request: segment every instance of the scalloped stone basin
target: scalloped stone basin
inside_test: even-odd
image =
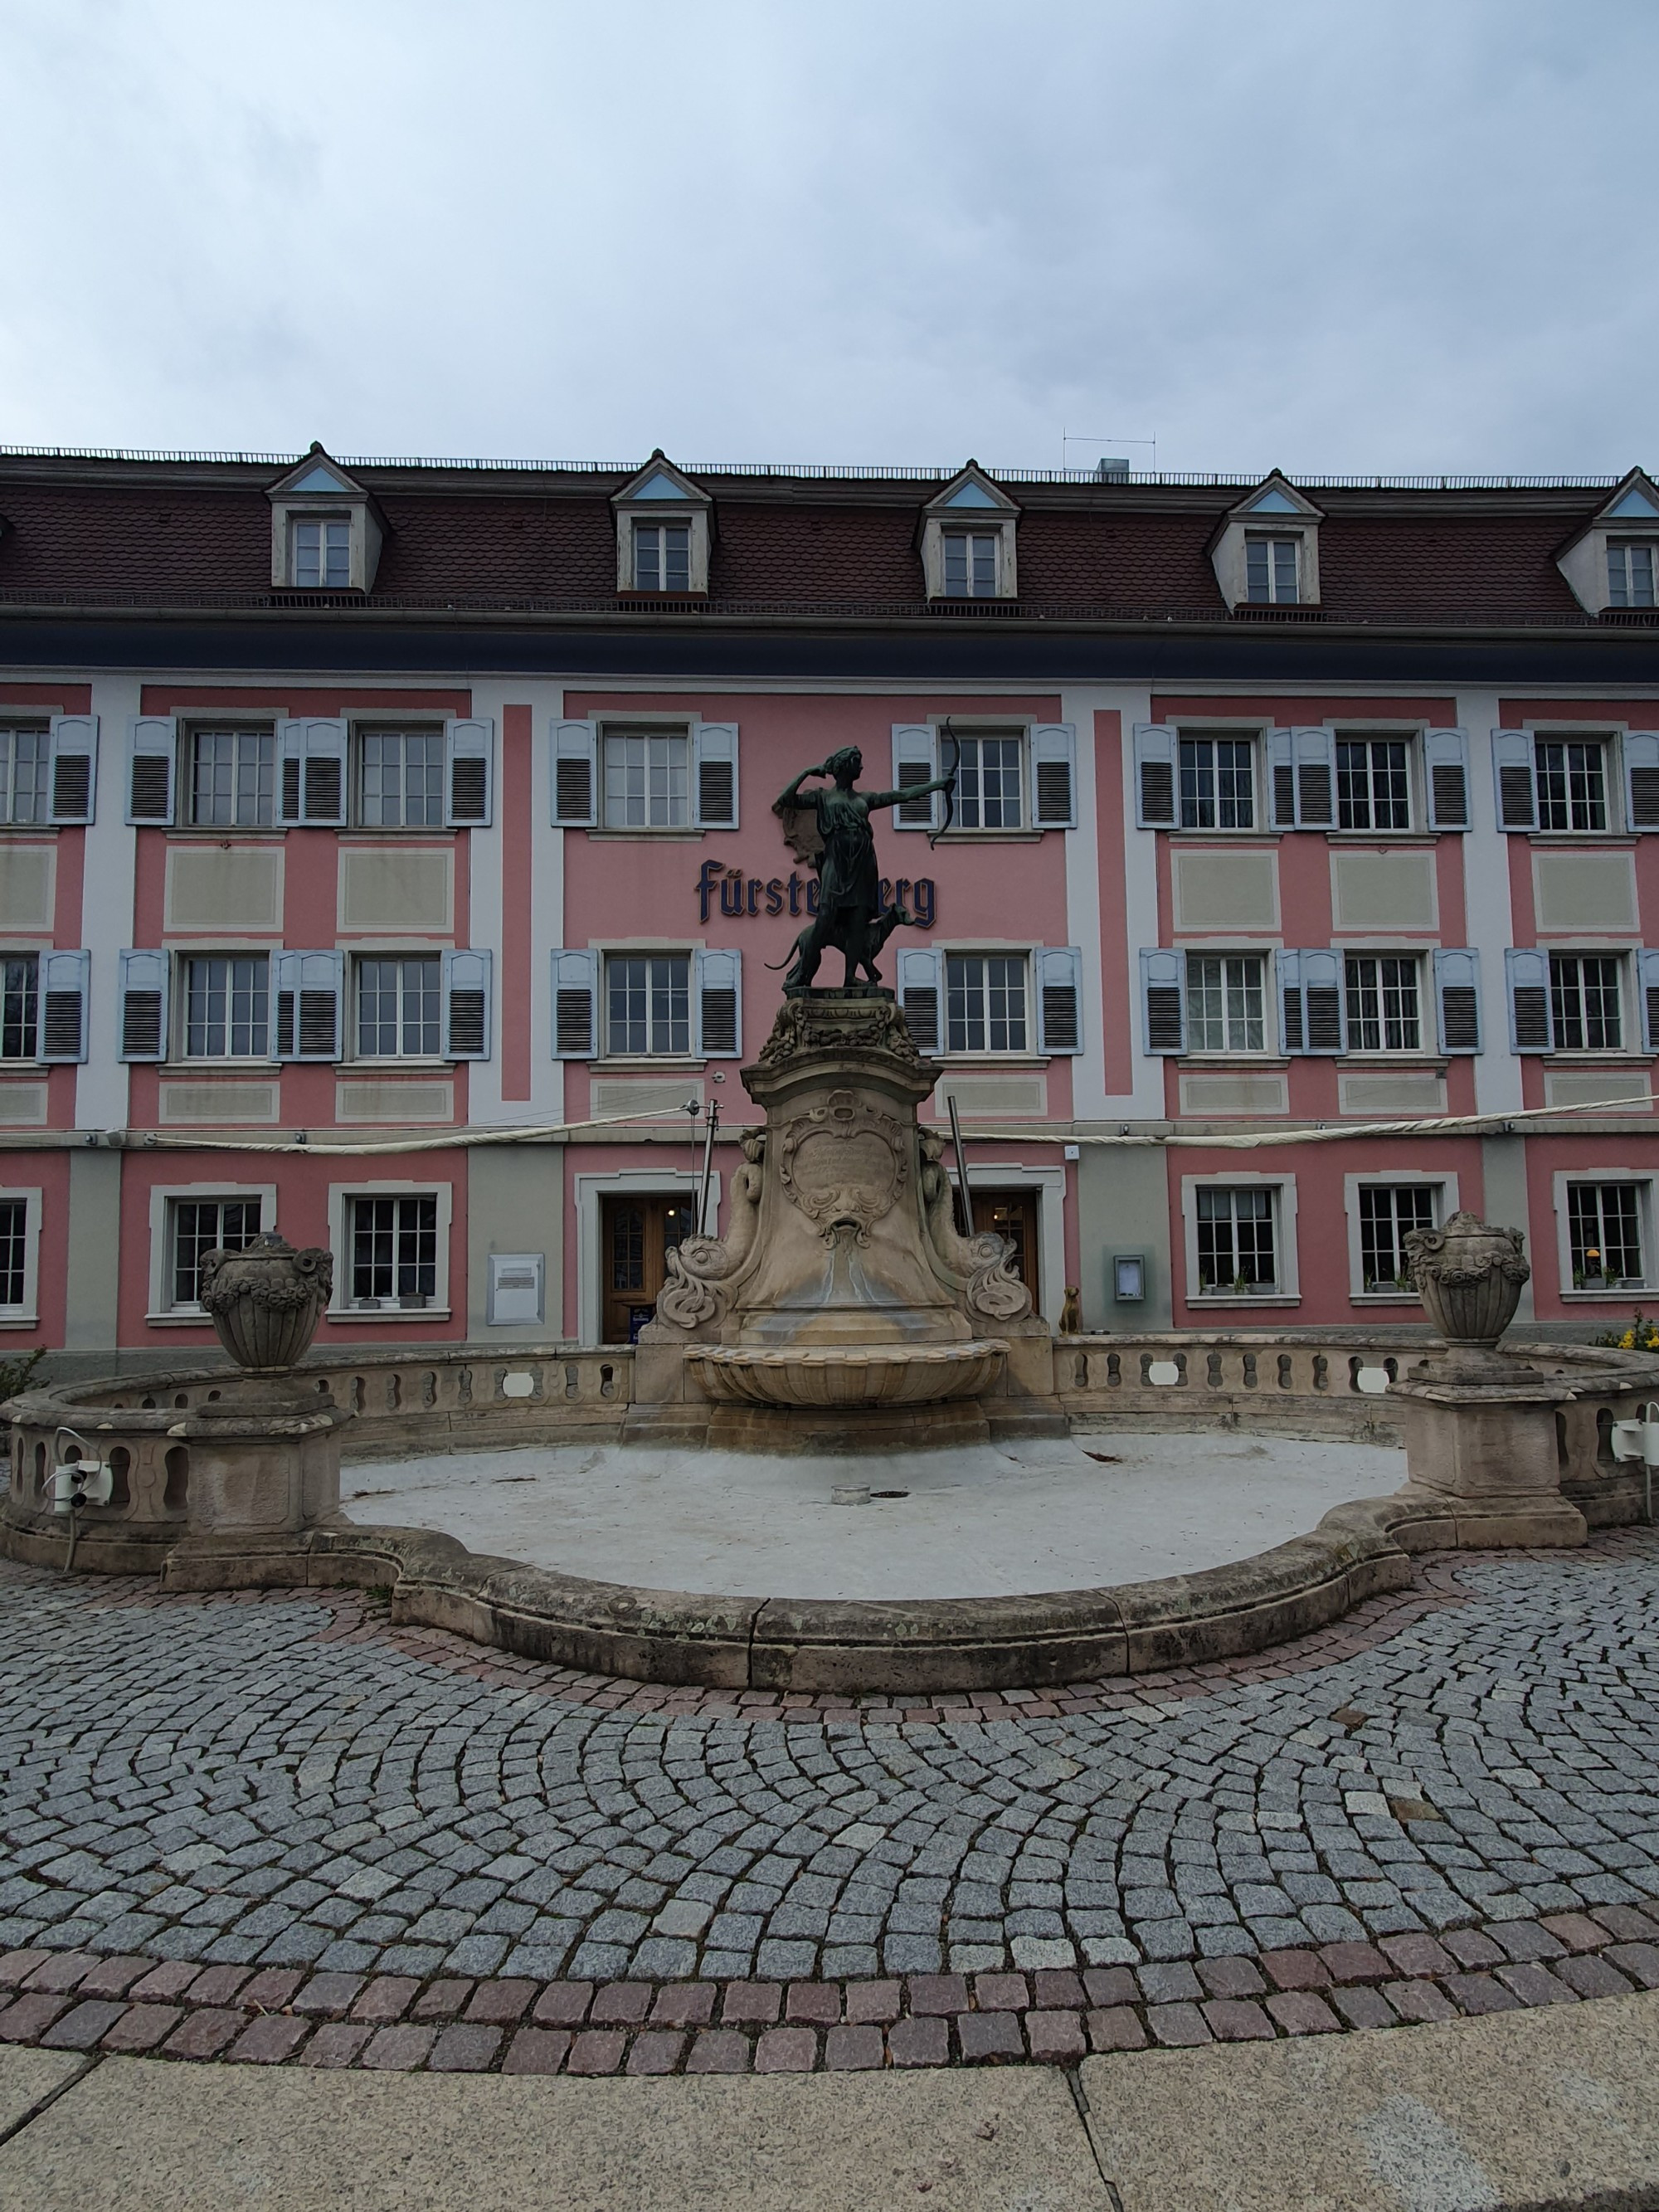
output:
[[[915,1406],[975,1395],[995,1382],[1008,1346],[1001,1340],[970,1340],[949,1344],[857,1346],[769,1351],[736,1346],[701,1346],[687,1353],[688,1364],[706,1397],[714,1402],[810,1409]]]

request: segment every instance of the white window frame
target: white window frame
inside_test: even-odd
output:
[[[1607,606],[1622,610],[1642,609],[1651,610],[1659,605],[1659,533],[1650,532],[1645,535],[1622,536],[1609,532],[1606,539]],[[1640,550],[1647,552],[1649,568],[1647,585],[1649,596],[1644,600],[1629,597],[1632,580],[1631,553]],[[1614,571],[1615,556],[1621,574],[1615,582]]]
[[[370,945],[354,945],[346,953],[346,998],[343,1061],[355,1066],[381,1069],[448,1066],[441,1050],[445,1009],[444,946],[430,942],[395,947]],[[433,961],[438,968],[438,1014],[439,1048],[429,1054],[367,1054],[360,1050],[361,965],[366,961],[404,961],[416,959]]]
[[[1577,726],[1560,728],[1531,725],[1533,783],[1537,827],[1532,834],[1541,838],[1593,839],[1620,835],[1623,811],[1619,793],[1620,755],[1617,744],[1617,731]],[[1545,799],[1540,750],[1546,745],[1575,745],[1594,746],[1601,755],[1604,823],[1601,827],[1550,826],[1544,824]],[[1571,803],[1569,781],[1569,812]]]
[[[967,520],[941,523],[939,548],[941,597],[956,599],[984,599],[1006,596],[1001,589],[1002,531],[996,523],[978,524]],[[965,589],[955,590],[951,582],[952,540],[962,540],[964,549]],[[978,579],[981,547],[988,551],[989,587],[980,589]]]
[[[0,1305],[0,1329],[33,1328],[39,1324],[39,1254],[43,1211],[43,1192],[40,1187],[14,1187],[0,1188],[0,1200],[22,1200],[25,1204],[24,1299],[20,1306]]]
[[[268,1066],[271,1061],[272,1031],[276,1016],[275,994],[275,948],[268,941],[248,945],[209,943],[170,948],[173,965],[169,997],[173,1035],[167,1041],[167,1065],[192,1070],[232,1066]],[[263,959],[266,965],[265,1044],[262,1050],[246,1054],[192,1054],[186,1050],[189,1027],[190,963],[196,960]]]
[[[328,1200],[331,1246],[336,1256],[334,1291],[326,1318],[368,1324],[389,1322],[404,1327],[451,1318],[451,1249],[454,1186],[448,1182],[361,1181],[330,1185]],[[360,1197],[436,1198],[434,1288],[430,1304],[422,1309],[397,1304],[372,1309],[352,1303],[350,1293],[352,1266],[349,1201]]]
[[[1336,723],[1331,726],[1333,825],[1328,835],[1371,841],[1424,836],[1422,788],[1422,729],[1402,729],[1396,726],[1372,729],[1361,725]],[[1371,747],[1383,744],[1400,744],[1405,749],[1407,823],[1402,826],[1351,828],[1342,824],[1340,748],[1346,744]],[[1367,806],[1374,811],[1370,763],[1367,760]]]
[[[1552,1042],[1549,1059],[1572,1062],[1647,1057],[1643,1048],[1644,1032],[1639,1000],[1632,1006],[1632,948],[1624,944],[1602,942],[1589,945],[1551,941],[1536,947],[1546,957]],[[1553,964],[1559,958],[1581,962],[1590,959],[1612,962],[1615,969],[1620,1013],[1620,1042],[1615,1046],[1565,1046],[1559,1042],[1562,1025],[1556,1020]]]
[[[346,766],[350,785],[346,796],[346,823],[351,829],[370,834],[417,836],[435,834],[448,829],[450,763],[447,729],[444,721],[417,719],[407,721],[368,717],[349,725]],[[365,740],[387,737],[422,737],[436,742],[438,770],[437,816],[435,822],[419,823],[372,821],[365,814],[363,795]]]
[[[1659,1279],[1656,1272],[1654,1192],[1654,1170],[1594,1165],[1557,1170],[1553,1178],[1553,1197],[1557,1233],[1558,1281],[1560,1297],[1566,1303],[1627,1304],[1632,1296],[1650,1291]],[[1573,1287],[1568,1185],[1586,1182],[1637,1186],[1639,1229],[1646,1273],[1640,1286]]]
[[[1000,1066],[1035,1062],[1046,1058],[1037,1051],[1036,1005],[1032,946],[975,939],[939,946],[939,1049],[934,1056],[958,1066],[967,1063],[986,1063]],[[1023,968],[1026,1044],[1022,1048],[952,1048],[949,1042],[950,960],[953,957],[1000,958],[1018,961]]]
[[[179,732],[179,758],[175,763],[175,823],[178,826],[220,837],[280,835],[284,826],[281,817],[282,780],[281,745],[276,717],[246,718],[232,714],[222,718],[203,714],[180,722]],[[271,746],[271,811],[268,820],[224,823],[199,821],[196,815],[196,744],[201,736],[265,736]]]
[[[981,748],[987,741],[1011,743],[1015,746],[1014,796],[1019,818],[1016,822],[990,825],[969,823],[963,817],[964,799],[959,786],[956,796],[955,817],[946,842],[958,835],[975,838],[1025,837],[1033,834],[1036,826],[1030,819],[1030,727],[1026,723],[1014,725],[973,726],[956,732],[957,748],[971,744]],[[982,755],[975,771],[983,777]],[[982,787],[978,804],[983,807]],[[939,740],[935,737],[937,762]]]
[[[1260,526],[1245,529],[1243,540],[1244,586],[1243,604],[1252,605],[1284,605],[1305,604],[1302,586],[1304,562],[1302,532],[1295,529],[1284,530]],[[1252,588],[1250,574],[1252,549],[1259,546],[1267,548],[1267,589],[1264,596],[1258,598]],[[1287,549],[1291,556],[1289,590],[1282,590],[1280,549]]]
[[[1250,1064],[1278,1057],[1276,994],[1273,946],[1213,945],[1185,940],[1177,949],[1182,958],[1182,1000],[1185,1014],[1186,1043],[1181,1060],[1222,1060]],[[1255,960],[1260,967],[1262,1000],[1262,1044],[1258,1048],[1228,1046],[1218,1048],[1200,1046],[1193,1041],[1194,1023],[1191,964],[1193,959]]]
[[[292,588],[303,591],[331,592],[350,590],[352,582],[353,520],[349,508],[331,512],[290,513],[288,519],[289,570]],[[301,533],[313,529],[318,532],[318,577],[309,580],[301,578]],[[330,556],[337,548],[330,542],[333,532],[343,532],[344,574],[336,580],[329,581]]]
[[[1334,947],[1342,963],[1342,1027],[1345,1058],[1396,1062],[1438,1058],[1438,1042],[1431,960],[1420,946],[1392,945],[1374,945],[1361,943]],[[1384,1042],[1372,1047],[1357,1042],[1358,1024],[1351,1013],[1346,967],[1349,960],[1407,963],[1415,970],[1418,1041],[1415,1046],[1392,1046]],[[1383,984],[1379,974],[1377,993],[1379,1028],[1384,1027],[1382,1007]]]
[[[1417,1185],[1437,1188],[1441,1194],[1437,1212],[1437,1225],[1443,1225],[1460,1206],[1456,1171],[1375,1170],[1344,1176],[1344,1203],[1347,1232],[1351,1299],[1354,1304],[1367,1307],[1390,1304],[1421,1307],[1420,1296],[1413,1290],[1393,1288],[1365,1291],[1358,1191],[1364,1187]]]
[[[635,514],[629,521],[633,591],[683,597],[692,590],[690,580],[696,558],[696,530],[693,517],[689,514],[682,515]],[[686,532],[685,556],[686,579],[684,584],[672,584],[665,580],[668,568],[668,550],[665,538],[659,536],[655,548],[659,580],[651,584],[641,580],[641,540],[642,532],[664,533],[675,528]]]
[[[32,960],[34,963],[36,1006],[31,1050],[14,1057],[0,1057],[0,1072],[50,1065],[41,1060],[40,1050],[42,1014],[40,969],[43,957],[52,949],[37,945],[0,944],[0,984],[3,981],[3,963],[9,960]],[[0,990],[0,1012],[3,1012],[3,992]],[[0,1020],[0,1031],[4,1024]]]
[[[16,787],[15,741],[0,781],[3,793],[3,811],[0,811],[0,829],[36,831],[50,827],[52,821],[53,753],[51,713],[42,709],[38,721],[27,713],[15,710],[0,716],[0,737],[33,736],[40,739],[43,749],[37,763],[41,811],[28,820],[19,819],[14,811]]]
[[[635,838],[699,838],[703,834],[697,825],[697,748],[693,718],[654,719],[612,715],[600,719],[597,732],[597,830],[611,836]],[[678,738],[684,747],[685,771],[684,818],[678,823],[633,824],[612,823],[608,817],[608,748],[612,738]],[[649,764],[647,757],[647,811],[649,805]]]
[[[1260,836],[1271,828],[1264,812],[1269,780],[1263,775],[1263,735],[1258,727],[1232,724],[1210,726],[1183,721],[1175,726],[1174,771],[1175,834],[1203,837],[1248,837]],[[1188,743],[1212,745],[1221,743],[1242,744],[1248,748],[1251,818],[1249,824],[1205,824],[1185,821],[1182,749]],[[1222,809],[1218,791],[1214,802],[1218,817]]]
[[[153,1185],[149,1195],[149,1265],[147,1324],[152,1326],[202,1326],[208,1318],[200,1304],[185,1306],[170,1303],[173,1254],[170,1224],[175,1202],[259,1200],[262,1232],[277,1228],[276,1184],[239,1185],[228,1180],[180,1185]]]
[[[599,951],[597,1018],[599,1050],[594,1058],[605,1065],[659,1067],[703,1064],[695,1049],[697,1030],[698,948],[685,943],[635,942],[602,948]],[[613,1049],[611,1039],[610,999],[610,965],[614,959],[684,959],[687,968],[688,1046],[684,1052],[621,1051]]]
[[[1291,1306],[1301,1303],[1297,1235],[1297,1181],[1295,1176],[1224,1172],[1182,1177],[1182,1202],[1186,1273],[1183,1288],[1186,1305],[1194,1310],[1224,1306],[1251,1309]],[[1265,1188],[1277,1194],[1274,1223],[1279,1265],[1279,1286],[1274,1292],[1203,1291],[1199,1285],[1197,1194],[1202,1188]]]

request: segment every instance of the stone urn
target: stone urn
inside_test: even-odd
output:
[[[267,1231],[239,1250],[216,1249],[204,1255],[200,1263],[201,1300],[227,1352],[244,1369],[255,1373],[282,1373],[292,1369],[309,1347],[319,1320],[333,1291],[333,1254],[325,1248],[294,1249],[278,1234]]]
[[[1411,1231],[1401,1239],[1410,1279],[1420,1295],[1430,1322],[1455,1353],[1492,1356],[1513,1317],[1530,1268],[1522,1255],[1524,1236],[1521,1231],[1489,1225],[1471,1212],[1459,1211],[1443,1228]]]

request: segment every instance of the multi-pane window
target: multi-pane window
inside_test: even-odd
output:
[[[1603,831],[1608,827],[1605,746],[1601,740],[1538,738],[1534,741],[1539,827],[1547,831]]]
[[[1298,599],[1298,541],[1296,538],[1249,535],[1246,539],[1246,580],[1248,601],[1252,604],[1296,604]]]
[[[1200,1188],[1196,1193],[1196,1240],[1200,1291],[1214,1293],[1278,1288],[1279,1276],[1275,1223],[1275,1192],[1267,1186]]]
[[[189,1058],[262,1058],[268,1051],[269,969],[267,955],[262,955],[191,956],[183,962],[185,992],[184,1053]]]
[[[351,1297],[353,1304],[426,1304],[435,1296],[437,1279],[437,1200],[434,1194],[394,1196],[356,1196],[349,1200]]]
[[[1021,740],[1012,736],[966,737],[959,740],[956,810],[957,826],[966,829],[1012,830],[1023,826]]]
[[[0,1309],[21,1309],[26,1302],[27,1285],[27,1200],[21,1197],[0,1200]]]
[[[1550,982],[1554,1048],[1559,1051],[1616,1051],[1622,1048],[1623,1035],[1620,962],[1614,957],[1553,954],[1550,955]]]
[[[1342,739],[1337,742],[1338,828],[1346,830],[1373,831],[1403,830],[1410,828],[1408,745],[1401,739]]]
[[[356,963],[357,998],[357,1054],[362,1058],[435,1057],[441,1050],[441,959],[434,956],[362,957]]]
[[[1261,955],[1188,954],[1186,964],[1188,1052],[1194,1054],[1261,1052],[1266,1045],[1264,961]]]
[[[952,1053],[1021,1053],[1028,1049],[1027,961],[1022,955],[946,953],[946,1048]]]
[[[350,523],[348,518],[295,520],[293,524],[293,581],[295,587],[331,589],[345,588],[349,583],[350,554]]]
[[[271,730],[244,729],[197,729],[191,737],[191,820],[200,827],[265,827],[275,821],[276,738]]]
[[[612,955],[606,961],[607,1050],[611,1054],[686,1054],[691,1051],[690,995],[690,959],[686,954]]]
[[[634,583],[636,589],[684,592],[690,589],[690,526],[687,523],[636,523],[634,526]]]
[[[1362,1282],[1366,1293],[1409,1287],[1403,1241],[1408,1232],[1436,1226],[1437,1187],[1425,1184],[1389,1185],[1361,1185],[1358,1193]]]
[[[263,1201],[258,1197],[173,1200],[170,1210],[171,1222],[168,1262],[171,1305],[192,1308],[200,1304],[200,1270],[203,1255],[212,1249],[241,1250],[261,1232]]]
[[[946,596],[995,596],[997,589],[997,532],[946,531],[942,533],[944,590]]]
[[[1345,960],[1347,1046],[1350,1052],[1416,1052],[1423,1048],[1419,962],[1415,957],[1350,955]]]
[[[1656,606],[1656,545],[1652,541],[1613,540],[1607,544],[1608,605],[1616,608],[1652,608]]]
[[[1640,1286],[1644,1280],[1638,1186],[1629,1182],[1576,1182],[1567,1185],[1569,1238],[1573,1286]]]
[[[47,726],[0,726],[0,823],[43,823],[50,818],[50,732]]]
[[[367,827],[441,828],[445,821],[444,787],[445,743],[441,731],[425,729],[368,729],[359,735],[359,820]]]
[[[690,739],[684,732],[607,732],[604,738],[605,825],[611,829],[678,829],[690,826]]]
[[[1182,738],[1180,741],[1180,819],[1182,829],[1248,829],[1254,826],[1253,742],[1247,738]]]
[[[33,1060],[36,1057],[38,1018],[38,955],[11,954],[0,958],[0,1060]]]

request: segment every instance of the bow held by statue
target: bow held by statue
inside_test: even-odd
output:
[[[930,849],[935,846],[940,838],[950,828],[954,817],[954,796],[959,762],[959,745],[948,716],[941,726],[941,736],[947,741],[951,748],[949,766],[945,773],[945,805],[944,817],[938,828],[929,836]]]

